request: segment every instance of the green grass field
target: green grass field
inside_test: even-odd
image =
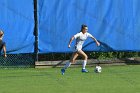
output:
[[[98,74],[93,72],[94,67],[90,67],[86,68],[91,72],[87,73],[81,73],[81,68],[77,67],[75,68],[71,68],[67,69],[67,72],[62,76],[60,72],[60,68],[55,68],[35,69],[31,68],[23,69],[0,69],[0,93],[140,93],[140,65],[128,65],[124,66],[102,66],[102,73]]]

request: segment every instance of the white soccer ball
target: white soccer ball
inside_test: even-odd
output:
[[[96,66],[94,70],[94,72],[99,73],[101,73],[102,69],[101,66]]]

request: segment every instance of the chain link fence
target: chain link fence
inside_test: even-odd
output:
[[[102,61],[102,62],[107,63],[116,63],[114,62],[118,63],[123,62],[127,64],[133,64],[135,63],[140,64],[140,53],[138,52],[130,53],[120,52],[122,53],[116,52],[118,53],[112,52],[105,52],[107,53],[99,52],[94,52],[92,53],[90,52],[85,53],[87,54],[89,58],[87,59],[91,60],[94,59],[93,62],[96,62],[96,60],[97,58],[97,62]],[[1,54],[0,59],[0,68],[33,68],[35,67],[35,63],[36,55],[33,53],[30,53],[26,54],[7,54],[7,56],[5,59]],[[43,62],[48,62],[48,65],[51,61],[51,63],[56,64],[60,61],[60,62],[63,61],[69,60],[72,54],[70,53],[51,53],[47,54],[39,54],[38,57],[38,63]],[[77,60],[81,60],[83,58],[79,57],[78,56]],[[60,65],[62,64],[57,64]]]
[[[24,67],[25,68],[34,67],[35,65],[35,55],[33,54],[8,54],[6,58],[5,58],[2,56],[0,56],[0,68],[12,68],[10,67],[20,68]]]

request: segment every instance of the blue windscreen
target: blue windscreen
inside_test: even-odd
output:
[[[139,46],[140,38],[140,17],[139,19],[140,13],[139,8],[140,0],[38,0],[38,23],[39,43],[38,48],[39,46],[39,53],[44,53],[59,52],[63,53],[68,52],[72,52],[72,49],[68,48],[68,43],[71,37],[77,33],[80,32],[82,23],[88,25],[88,32],[92,34],[102,45],[98,48],[95,43],[92,39],[88,38],[83,46],[83,51],[140,51],[140,44]],[[35,41],[33,33],[34,31],[34,0],[0,0],[0,29],[4,31],[5,34],[3,39],[6,43],[7,51],[9,53],[34,53],[34,43]],[[76,40],[74,40],[70,46],[74,46]]]
[[[140,9],[139,3],[140,5],[140,0],[39,0],[39,47],[40,53],[59,52],[71,52],[72,50],[67,47],[68,45],[69,39],[75,34],[79,32],[81,28],[81,24],[85,24],[88,26],[89,30],[88,32],[92,34],[101,44],[101,46],[97,47],[92,39],[88,39],[85,43],[83,47],[83,50],[88,51],[140,51],[140,43],[139,45],[140,39],[140,30],[139,32],[140,26],[140,13],[139,9]],[[74,45],[75,41],[73,41],[72,45]]]
[[[34,52],[34,37],[33,33],[34,29],[34,11],[33,0],[0,0],[0,29],[4,31],[4,36],[3,40],[6,42],[7,52],[10,53],[30,53]]]

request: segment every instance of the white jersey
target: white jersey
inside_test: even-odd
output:
[[[81,31],[79,34],[78,32],[75,36],[74,34],[74,37],[76,39],[76,43],[75,47],[76,51],[78,51],[82,49],[82,46],[87,38],[88,37],[93,37],[90,33],[86,32],[84,35]]]

